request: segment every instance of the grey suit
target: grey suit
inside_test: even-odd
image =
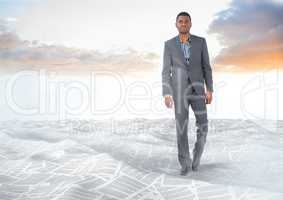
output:
[[[212,69],[210,65],[208,52],[205,38],[199,37],[195,35],[191,35],[190,61],[188,65],[180,45],[175,41],[179,37],[178,35],[173,38],[165,42],[163,59],[162,82],[162,96],[169,95],[173,96],[174,103],[178,150],[178,159],[182,167],[188,166],[192,166],[196,168],[199,166],[200,160],[204,147],[208,130],[208,125],[207,112],[205,100],[205,85],[207,90],[213,91]],[[193,154],[193,162],[191,159],[189,150],[187,133],[188,129],[189,108],[190,104],[196,118],[197,134],[197,140],[194,147]]]

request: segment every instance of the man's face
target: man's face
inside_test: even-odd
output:
[[[176,22],[176,25],[175,23],[177,30],[178,28],[179,33],[184,34],[189,33],[191,26],[191,21],[189,17],[187,16],[179,16]]]

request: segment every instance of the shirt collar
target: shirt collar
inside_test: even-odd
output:
[[[176,39],[178,43],[182,44],[180,40],[180,38],[178,34],[176,38]],[[192,39],[192,33],[187,41],[190,43],[191,43]]]

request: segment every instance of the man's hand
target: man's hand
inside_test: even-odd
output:
[[[165,104],[167,108],[172,108],[173,104],[173,100],[172,96],[168,95],[166,95],[165,98]]]
[[[212,100],[212,92],[211,91],[207,91],[205,95],[206,104],[211,104]]]

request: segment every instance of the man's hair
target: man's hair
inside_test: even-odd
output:
[[[181,12],[177,15],[176,20],[177,21],[179,16],[188,16],[191,21],[191,17],[189,13],[187,12]]]

